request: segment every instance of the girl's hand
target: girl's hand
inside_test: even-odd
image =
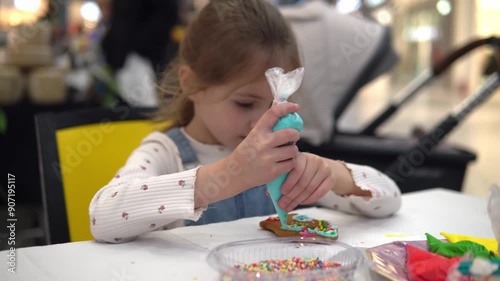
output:
[[[300,153],[295,159],[296,163],[295,168],[291,170],[281,189],[283,196],[278,202],[279,207],[285,211],[290,212],[300,204],[310,204],[318,200],[331,190],[336,181],[331,166],[328,161],[328,160],[313,154],[305,153]]]
[[[298,149],[296,145],[283,145],[285,144],[298,142],[300,135],[295,129],[283,129],[272,133],[272,127],[275,125],[279,118],[289,113],[298,112],[299,106],[293,103],[284,103],[273,106],[267,110],[248,135],[233,152],[229,157],[229,161],[240,168],[240,172],[237,178],[246,189],[267,183],[273,180],[281,174],[290,172],[295,166],[295,158],[299,153]]]

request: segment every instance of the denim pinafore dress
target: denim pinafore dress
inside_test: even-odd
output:
[[[247,190],[233,197],[215,203],[209,204],[207,209],[202,215],[198,221],[192,221],[186,220],[185,224],[190,226],[193,225],[202,225],[212,223],[235,220],[248,217],[272,215],[276,213],[274,206],[270,197],[265,194],[266,189],[266,185],[262,185]],[[194,150],[189,143],[188,139],[183,134],[179,128],[172,128],[165,133],[173,140],[179,150],[183,165],[193,164],[198,162],[196,154]]]

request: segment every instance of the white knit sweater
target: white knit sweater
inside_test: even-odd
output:
[[[194,209],[194,185],[198,167],[212,163],[229,155],[231,151],[223,146],[202,144],[191,138],[181,129],[182,133],[186,136],[197,155],[198,161],[197,165],[183,166],[177,147],[171,139],[164,133],[154,132],[145,138],[140,146],[131,154],[126,163],[109,183],[98,191],[92,200],[89,209],[91,224],[91,231],[96,240],[114,243],[128,241],[140,235],[172,223],[184,220],[196,220],[203,214],[204,208]],[[346,212],[373,217],[383,217],[395,213],[401,206],[401,198],[399,189],[393,181],[385,175],[370,167],[345,163],[352,173],[355,184],[364,190],[369,190],[373,193],[371,198],[352,196],[338,196],[331,191],[318,201],[317,205]]]

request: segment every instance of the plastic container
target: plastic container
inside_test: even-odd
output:
[[[280,238],[249,240],[224,244],[217,247],[210,252],[207,258],[208,263],[220,273],[220,280],[229,281],[258,280],[294,280],[323,281],[354,280],[354,273],[363,266],[367,265],[367,261],[361,251],[346,244],[332,240],[322,238],[306,237],[289,237],[287,238]],[[285,260],[290,258],[318,259],[324,262],[332,262],[337,263],[341,266],[327,269],[305,270],[286,272],[273,272],[261,271],[245,272],[240,268],[236,268],[237,265],[245,265],[278,259]]]

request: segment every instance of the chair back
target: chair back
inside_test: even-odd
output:
[[[130,153],[139,146],[142,139],[154,130],[163,130],[167,124],[153,122],[145,115],[152,110],[132,109],[126,107],[108,108],[89,109],[58,113],[42,113],[35,116],[35,121],[41,178],[42,198],[44,214],[44,227],[47,244],[81,241],[93,239],[90,230],[90,224],[88,210],[90,202],[96,192],[110,181],[119,168],[123,166]]]

